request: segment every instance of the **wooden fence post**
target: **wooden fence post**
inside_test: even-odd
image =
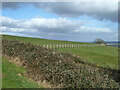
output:
[[[54,45],[48,44],[43,44],[45,45],[40,45],[43,47],[48,49],[52,49],[65,48],[70,48],[83,47],[92,47],[99,46],[97,47],[102,46],[104,45],[96,44],[91,45],[81,44],[52,44]]]
[[[48,45],[46,45],[47,50],[48,49]]]
[[[45,48],[45,45],[42,46]]]
[[[81,45],[78,46],[81,47]]]
[[[60,43],[60,48],[62,48],[61,45]]]
[[[58,50],[59,46],[57,43],[57,48]]]

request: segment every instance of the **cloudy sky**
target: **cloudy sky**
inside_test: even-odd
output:
[[[117,41],[118,39],[118,3],[116,2],[67,2],[31,2],[33,3],[27,2],[22,3],[18,2],[3,2],[2,5],[2,16],[0,16],[0,19],[2,19],[2,29],[0,30],[0,34],[5,34],[21,36],[35,37],[49,39],[61,40],[76,41],[84,42],[89,41],[93,41],[97,38],[100,38],[106,41]]]

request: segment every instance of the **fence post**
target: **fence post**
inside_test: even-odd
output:
[[[46,48],[46,45],[43,46]]]
[[[59,46],[57,43],[57,48],[58,50]]]
[[[42,46],[45,48],[45,45]]]
[[[60,43],[60,47],[61,49],[61,45]]]
[[[47,50],[48,49],[48,45],[46,45]]]
[[[61,48],[60,44],[59,43],[59,48]]]

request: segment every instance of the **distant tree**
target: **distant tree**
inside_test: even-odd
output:
[[[99,44],[105,44],[105,41],[101,39],[97,38],[99,39],[95,39],[94,42],[94,43]]]

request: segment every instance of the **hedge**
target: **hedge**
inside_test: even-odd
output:
[[[2,42],[2,46],[3,54],[13,58],[19,58],[20,61],[24,63],[21,64],[27,68],[27,74],[32,78],[37,81],[44,81],[44,80],[52,84],[52,85],[57,87],[57,86],[65,88],[118,88],[119,86],[119,85],[114,79],[110,78],[106,72],[102,71],[100,71],[99,67],[95,67],[91,65],[84,63],[83,60],[77,57],[72,55],[73,54],[59,52],[54,50],[43,48],[45,47],[34,45],[29,43],[25,43],[18,41],[13,40],[9,40],[3,39]]]

